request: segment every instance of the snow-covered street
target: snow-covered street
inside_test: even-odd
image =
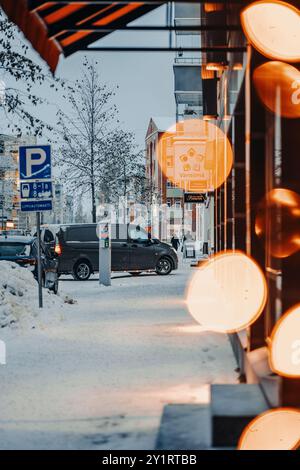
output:
[[[161,415],[164,405],[170,403],[196,403],[209,401],[207,383],[236,383],[235,362],[227,336],[201,331],[185,309],[185,290],[193,268],[182,267],[169,276],[161,277],[154,274],[145,274],[135,278],[125,274],[114,274],[111,288],[100,287],[96,277],[87,282],[76,282],[70,277],[63,277],[60,281],[60,296],[67,295],[78,302],[73,305],[65,305],[60,318],[32,329],[20,326],[16,329],[4,328],[0,331],[0,339],[6,341],[7,353],[7,364],[0,366],[1,393],[0,410],[0,448],[6,449],[153,449]]]

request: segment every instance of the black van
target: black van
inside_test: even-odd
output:
[[[178,260],[176,252],[171,246],[156,239],[149,239],[147,232],[138,226],[129,224],[112,224],[111,229],[111,267],[112,271],[126,271],[133,275],[137,275],[144,271],[153,271],[160,275],[166,275],[178,268]],[[55,231],[56,236],[55,252],[58,256],[58,274],[72,274],[76,280],[87,280],[92,273],[99,271],[99,239],[97,233],[97,224],[70,224],[57,226],[54,230],[52,225],[43,229],[42,237],[46,243],[50,243],[55,240],[53,234]]]

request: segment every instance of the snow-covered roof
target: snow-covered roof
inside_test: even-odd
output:
[[[175,119],[170,117],[153,117],[152,119],[156,126],[159,132],[163,132],[167,130],[172,126],[174,125],[175,121]]]
[[[173,127],[176,121],[175,118],[169,117],[165,117],[161,116],[159,117],[153,117],[151,118],[149,123],[146,137],[154,132],[154,130],[158,132],[164,132],[168,130],[172,125]]]

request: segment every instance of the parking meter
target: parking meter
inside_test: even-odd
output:
[[[110,286],[111,284],[111,225],[109,221],[104,221],[99,223],[98,229],[99,239],[99,285]]]

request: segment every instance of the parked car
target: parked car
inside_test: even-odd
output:
[[[126,271],[133,275],[138,275],[144,271],[153,271],[160,275],[166,275],[178,268],[178,260],[176,252],[169,244],[161,242],[157,239],[149,239],[147,232],[141,228],[134,225],[124,224],[112,224],[111,231],[111,267],[112,271]],[[97,233],[97,224],[68,224],[70,225],[51,226],[43,227],[41,236],[44,243],[55,247],[55,251],[58,256],[58,274],[72,274],[76,280],[87,280],[94,273],[99,271],[99,239]]]
[[[3,260],[12,261],[17,263],[21,266],[25,267],[31,270],[35,278],[38,279],[37,264],[37,241],[35,237],[17,236],[0,236],[0,261]],[[58,291],[58,263],[56,255],[50,247],[42,243],[41,246],[42,272],[43,285],[50,290],[51,290],[56,294]]]

